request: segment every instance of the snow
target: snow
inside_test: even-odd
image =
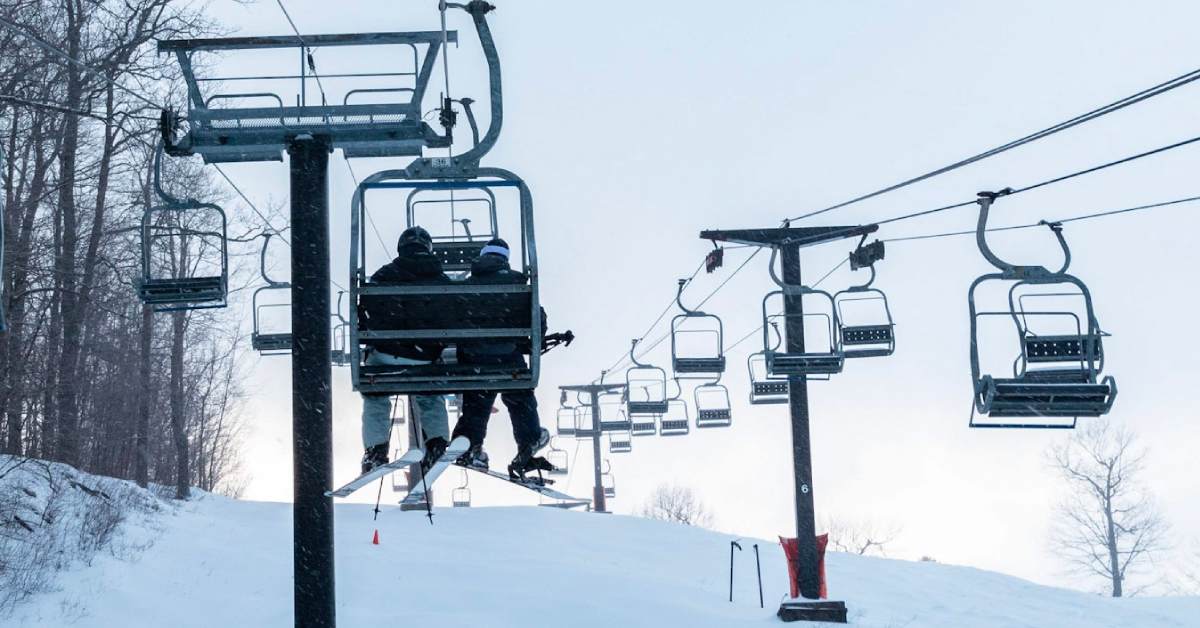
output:
[[[736,554],[734,602],[728,602],[729,544],[735,537],[695,528],[631,517],[532,507],[437,508],[432,527],[423,513],[388,508],[373,522],[370,505],[341,504],[336,507],[338,624],[344,627],[392,625],[507,626],[685,626],[689,628],[770,625],[788,584],[782,551],[775,541],[740,539],[745,551]],[[131,544],[154,538],[154,543],[134,558],[101,553],[88,565],[78,565],[59,575],[56,591],[33,596],[0,625],[33,628],[70,626],[140,628],[230,627],[291,628],[291,504],[243,501],[202,494],[178,508],[162,508],[152,520],[129,520],[122,541]],[[851,625],[869,627],[980,627],[1132,628],[1200,626],[1200,598],[1114,599],[1033,584],[1016,578],[966,567],[831,554],[827,565],[831,598],[847,602]],[[759,543],[766,609],[759,609],[752,546]],[[374,530],[379,529],[381,545],[370,544]]]

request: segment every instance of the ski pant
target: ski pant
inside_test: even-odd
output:
[[[362,433],[364,449],[368,449],[375,445],[389,442],[392,425],[390,395],[363,394]],[[424,441],[438,436],[449,440],[449,431],[448,418],[443,395],[412,395],[411,399],[415,414],[415,420],[419,421]],[[428,362],[395,356],[372,349],[366,360],[366,365],[411,365],[428,364]]]
[[[454,429],[454,437],[466,436],[472,444],[482,444],[486,436],[488,422],[498,394],[510,414],[514,439],[518,445],[534,445],[541,436],[541,428],[537,408],[537,401],[533,390],[510,390],[506,391],[470,391],[463,394],[462,413]]]

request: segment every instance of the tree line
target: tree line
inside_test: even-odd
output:
[[[134,288],[141,272],[141,224],[144,211],[157,202],[152,174],[158,134],[156,102],[169,102],[174,60],[156,53],[155,40],[212,34],[213,28],[191,4],[175,0],[17,0],[0,3],[0,129],[2,135],[4,200],[3,311],[6,330],[0,333],[0,449],[7,453],[60,461],[89,472],[173,486],[177,497],[187,497],[188,487],[237,492],[239,409],[244,394],[239,386],[238,357],[243,348],[236,312],[226,309],[155,313],[138,300]],[[164,185],[175,195],[213,200],[223,194],[205,169],[190,160],[164,158]],[[186,241],[169,253],[187,260]]]

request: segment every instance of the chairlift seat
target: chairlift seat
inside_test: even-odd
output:
[[[1100,336],[1089,334],[1079,335],[1041,336],[1028,337],[1024,338],[1025,355],[1028,362],[1035,363],[1073,361],[1099,360],[1102,355],[1102,341]]]
[[[662,418],[659,424],[659,436],[670,436],[685,435],[689,433],[690,429],[689,422],[687,418],[675,419],[670,419]]]
[[[666,400],[656,401],[635,401],[631,400],[627,402],[627,411],[630,416],[655,416],[665,414],[668,408],[668,404]]]
[[[615,487],[607,486],[603,488],[603,490],[605,497],[615,498],[616,494]]]
[[[696,427],[701,428],[724,427],[730,426],[732,422],[731,417],[731,409],[727,408],[719,408],[715,409],[697,409]]]
[[[629,432],[632,428],[632,421],[626,417],[622,419],[605,421],[605,420],[600,421],[600,432]]]
[[[463,390],[516,389],[527,389],[535,387],[529,367],[512,365],[471,365],[436,363],[416,365],[364,365],[359,368],[359,391],[367,393],[373,392],[408,393],[430,393]]]
[[[714,356],[712,357],[676,357],[673,361],[673,369],[678,374],[719,374],[725,372],[726,360],[724,356]]]
[[[651,436],[657,434],[657,426],[656,419],[657,415],[652,415],[648,416],[642,416],[634,417],[631,422],[631,427],[630,431],[633,436]]]
[[[812,353],[796,354],[769,352],[766,356],[766,368],[769,376],[818,375],[826,375],[839,373],[843,371],[845,354],[841,352],[829,353]]]
[[[292,342],[293,334],[284,332],[286,333],[254,333],[252,336],[252,345],[253,349],[261,353],[273,353],[290,352],[292,349]]]
[[[630,453],[632,450],[632,443],[629,441],[610,441],[610,445],[609,449],[610,453]]]
[[[192,304],[223,302],[226,298],[226,280],[221,275],[211,277],[199,277],[152,279],[142,279],[138,288],[140,300],[151,305]]]
[[[1097,417],[1108,413],[1116,396],[1115,380],[1110,377],[1099,383],[1083,381],[1068,382],[1031,378],[1027,373],[1025,377],[1006,379],[995,379],[987,376],[983,378],[978,396],[980,412],[991,417]],[[1077,380],[1080,371],[1074,370]]]

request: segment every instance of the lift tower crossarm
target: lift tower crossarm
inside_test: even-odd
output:
[[[818,551],[816,541],[807,383],[806,375],[790,375],[788,379],[788,397],[792,429],[794,493],[797,539],[797,559],[793,566],[802,599],[785,601],[777,614],[785,621],[797,620],[846,622],[845,604],[839,601],[819,601]],[[865,236],[878,230],[878,224],[856,226],[792,227],[731,230],[707,230],[700,233],[701,239],[778,249],[782,260],[783,283],[789,286],[802,286],[800,248],[838,240]],[[797,354],[804,354],[803,294],[799,291],[785,290],[783,294],[786,344],[785,352]]]

